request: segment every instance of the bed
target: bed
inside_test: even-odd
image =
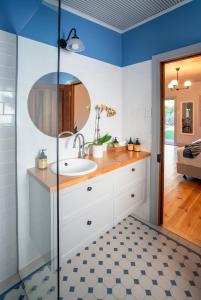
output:
[[[184,147],[178,147],[177,150],[177,172],[184,175],[189,176],[196,178],[201,179],[201,153],[197,156],[194,158],[187,158],[183,157],[183,153]]]

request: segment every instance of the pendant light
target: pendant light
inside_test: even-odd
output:
[[[178,91],[186,89],[189,89],[192,85],[191,81],[190,80],[186,80],[184,83],[184,87],[179,87],[179,75],[180,67],[179,67],[175,69],[176,71],[176,79],[174,79],[168,84],[168,88],[171,90],[175,90]]]

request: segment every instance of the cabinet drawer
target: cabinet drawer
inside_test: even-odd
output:
[[[84,246],[90,244],[88,243],[92,241],[98,237],[109,228],[111,228],[113,224],[113,199],[108,199],[108,198],[101,201],[97,202],[84,211],[82,215],[77,215],[76,217],[67,219],[68,220],[63,221],[61,228],[62,233],[61,234],[61,249],[63,258],[68,258],[80,251]]]
[[[63,190],[60,193],[60,203],[61,215],[63,219],[65,219],[71,215],[73,215],[84,209],[88,206],[92,204],[100,198],[104,197],[111,194],[113,190],[113,188],[108,179],[108,176],[100,176],[99,178],[94,180],[90,180],[86,182],[83,184],[78,185],[71,189]]]
[[[145,202],[146,191],[145,186],[145,181],[143,180],[139,180],[135,182],[135,184],[128,185],[117,195],[115,199],[114,212],[115,217],[114,218],[114,222],[115,224],[121,220],[126,217],[131,213],[132,213],[140,206]]]
[[[146,159],[144,159],[142,160],[137,162],[129,165],[118,170],[116,176],[115,180],[116,186],[116,192],[121,192],[124,188],[125,186],[129,184],[133,184],[138,181],[144,179],[146,176]]]

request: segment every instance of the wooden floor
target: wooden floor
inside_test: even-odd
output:
[[[169,145],[165,145],[165,179],[164,204],[163,227],[192,242],[201,247],[201,180],[190,178],[185,180],[182,175],[176,172],[176,147]]]

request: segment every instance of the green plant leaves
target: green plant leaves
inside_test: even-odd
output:
[[[111,136],[107,134],[103,136],[98,139],[93,143],[96,145],[102,145],[110,141],[112,137],[113,136]]]

